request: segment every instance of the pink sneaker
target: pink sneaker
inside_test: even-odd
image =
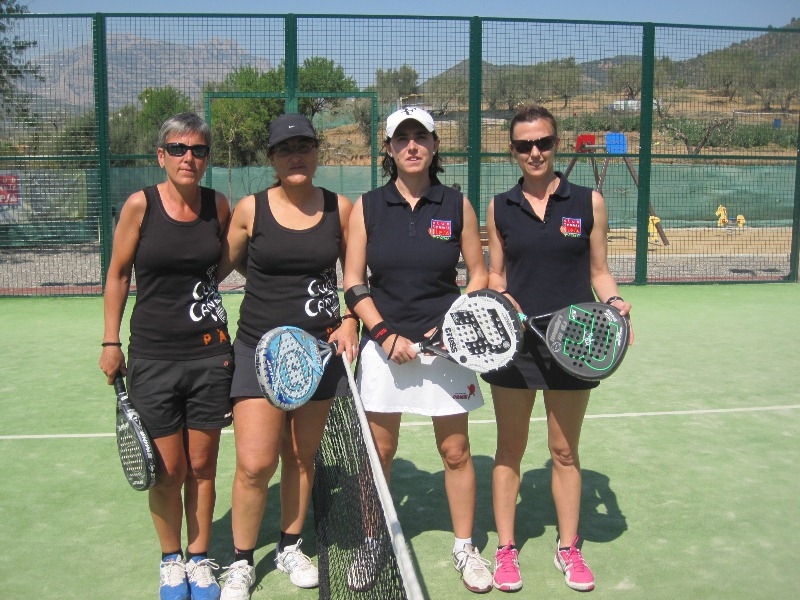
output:
[[[514,592],[520,590],[523,586],[518,561],[518,550],[512,546],[509,541],[509,544],[497,550],[495,556],[495,566],[493,578],[493,586],[500,591],[509,592]]]
[[[561,544],[559,540],[554,560],[555,565],[564,575],[567,586],[574,590],[583,591],[589,591],[595,588],[593,573],[583,559],[581,551],[576,546],[580,537],[576,536],[568,550],[559,550]]]

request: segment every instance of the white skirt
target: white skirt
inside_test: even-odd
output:
[[[410,413],[427,416],[443,416],[469,412],[482,406],[484,401],[475,373],[442,357],[425,355],[420,355],[413,361],[400,365],[388,360],[383,350],[373,340],[368,340],[361,351],[356,376],[359,392],[366,411],[385,413]]]

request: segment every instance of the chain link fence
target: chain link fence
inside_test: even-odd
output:
[[[552,111],[559,121],[560,144],[557,167],[575,182],[602,190],[610,215],[609,260],[617,279],[625,283],[797,281],[800,226],[800,165],[798,158],[800,94],[800,21],[770,29],[613,22],[584,22],[412,16],[382,17],[307,15],[1,15],[0,39],[0,296],[101,294],[116,214],[129,194],[163,179],[154,157],[159,124],[177,111],[194,110],[209,120],[214,136],[212,160],[203,183],[224,192],[232,201],[272,184],[265,148],[269,122],[285,110],[310,115],[322,137],[321,166],[314,181],[354,199],[380,183],[379,166],[383,119],[399,107],[417,105],[435,114],[445,162],[444,182],[460,185],[478,211],[482,223],[490,197],[512,186],[520,175],[508,156],[508,123],[518,104],[538,101]]]

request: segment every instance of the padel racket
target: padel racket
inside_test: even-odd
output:
[[[523,331],[516,311],[510,301],[504,295],[489,289],[474,291],[459,297],[447,311],[441,325],[429,337],[413,346],[416,352],[431,353],[448,359],[478,373],[484,373],[501,368],[510,362],[517,353],[523,338]]]
[[[116,415],[116,437],[119,456],[126,479],[133,489],[143,491],[152,487],[156,480],[156,464],[152,442],[147,432],[142,424],[138,413],[129,400],[122,374],[118,372],[114,380],[114,386],[117,398]]]
[[[629,326],[628,319],[622,316],[617,309],[610,305],[596,302],[588,302],[571,305],[555,312],[533,317],[523,317],[526,329],[536,334],[545,344],[556,361],[562,369],[580,379],[593,381],[606,378],[618,368],[626,352],[629,338]],[[550,319],[544,333],[538,323]]]
[[[272,329],[263,335],[256,347],[255,364],[258,382],[263,394],[272,405],[282,410],[290,410],[300,407],[308,401],[316,390],[332,354],[335,354],[336,346],[317,339],[301,329],[291,326],[283,326]]]

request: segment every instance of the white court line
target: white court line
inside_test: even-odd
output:
[[[791,410],[800,409],[800,404],[793,405],[781,405],[758,407],[747,407],[723,409],[705,409],[649,412],[635,412],[608,414],[586,415],[585,419],[631,418],[655,416],[675,416],[732,413],[745,412],[757,412],[781,410]],[[51,434],[29,435],[0,435],[0,440],[45,439],[82,438],[96,438],[113,437],[116,433],[90,433],[86,434]],[[431,420],[419,422],[402,422],[400,427],[431,426]],[[495,424],[495,419],[489,420],[470,420],[469,425],[490,424]],[[545,417],[530,418],[530,422],[539,422],[546,421]],[[224,429],[223,434],[233,434],[233,429]]]

